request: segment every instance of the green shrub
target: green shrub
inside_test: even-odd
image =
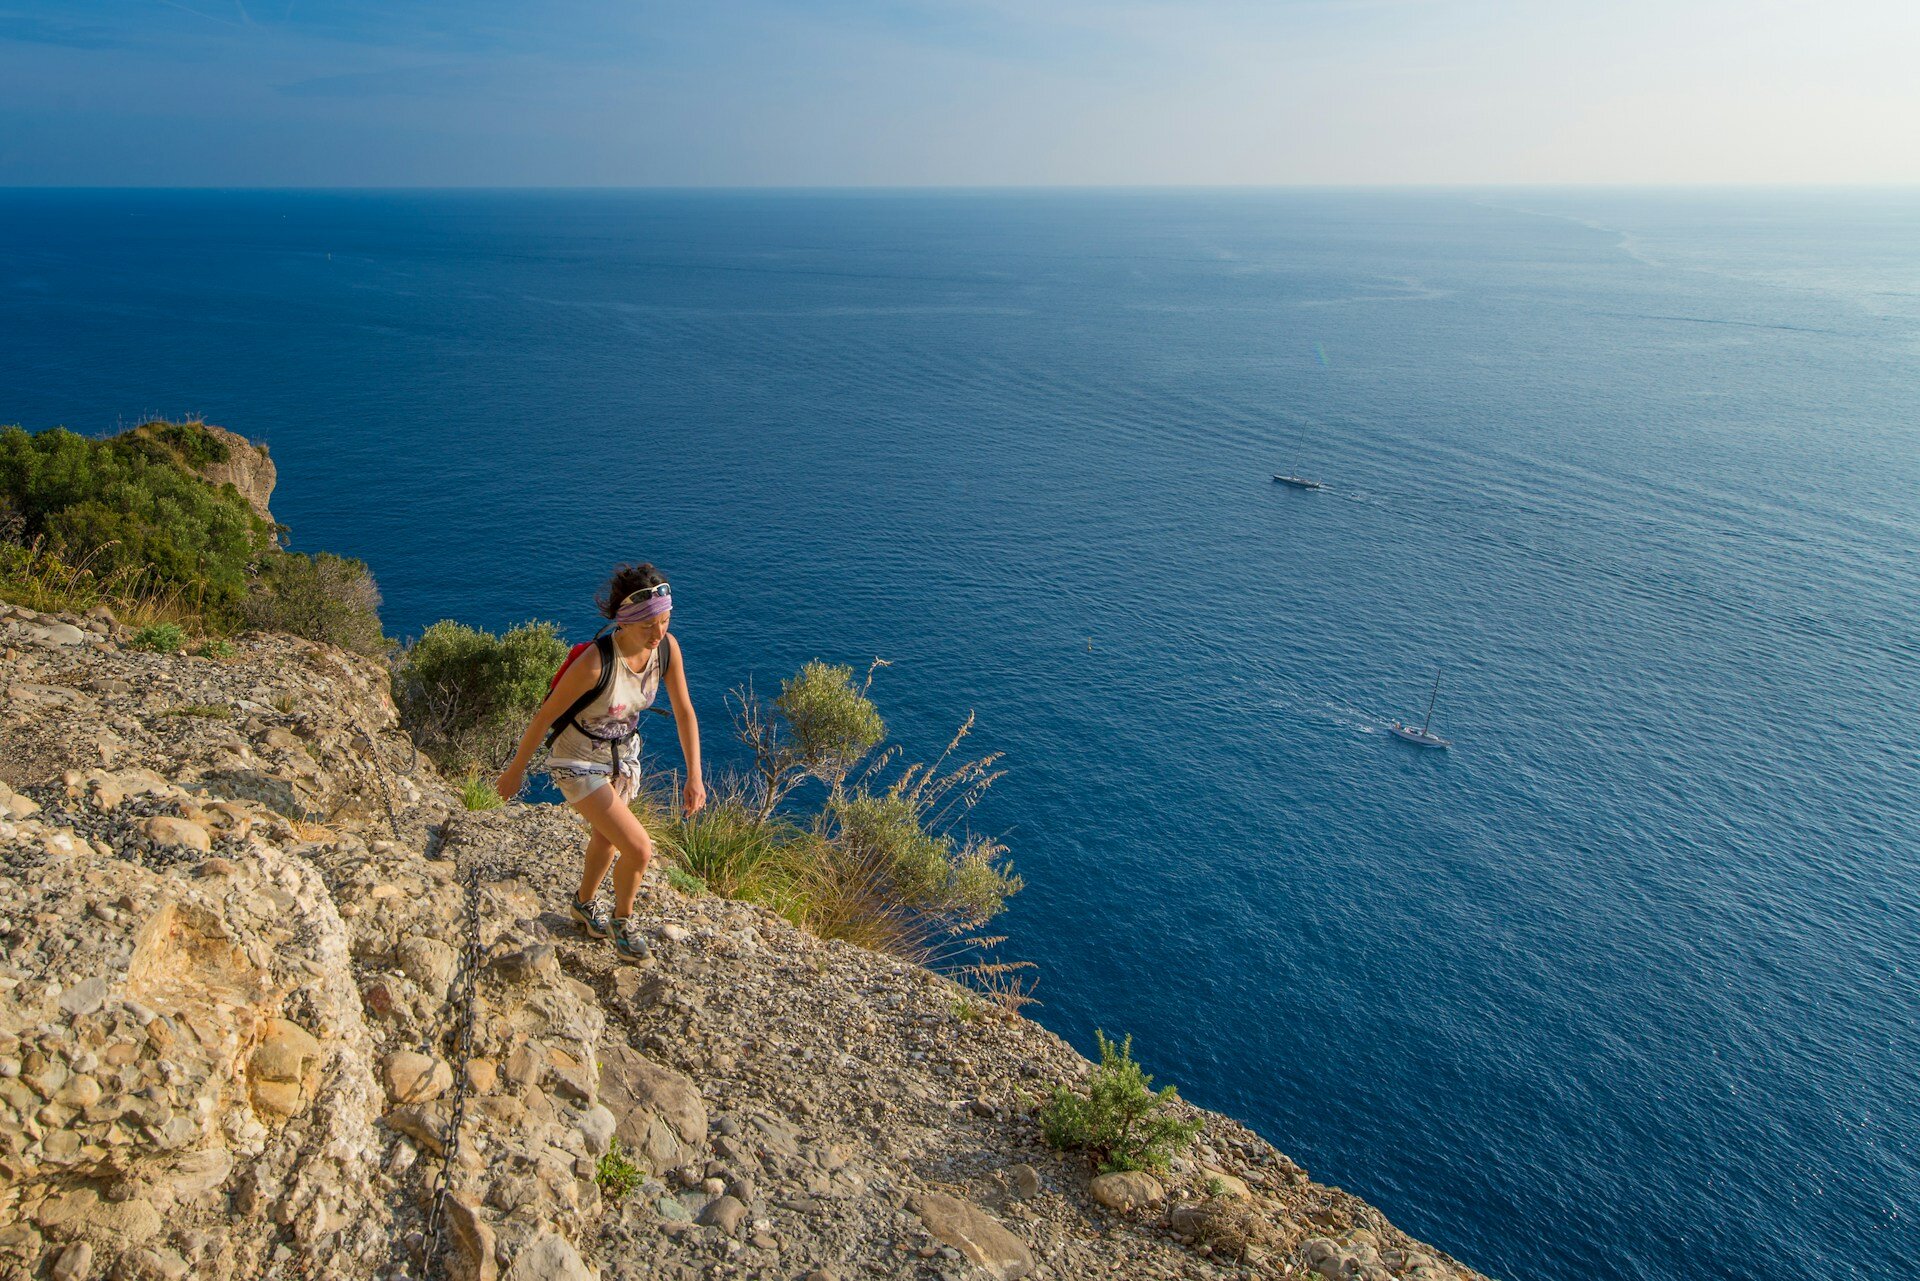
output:
[[[476,770],[465,775],[459,783],[459,793],[464,808],[469,811],[487,811],[503,807],[506,803],[497,791],[491,778],[482,778]]]
[[[103,598],[116,598],[134,592],[166,596],[222,625],[234,622],[246,593],[250,565],[270,548],[274,531],[232,486],[213,487],[192,470],[200,460],[226,447],[195,424],[153,424],[107,439],[90,439],[60,428],[31,434],[13,426],[0,431],[0,495],[5,496],[9,542],[35,546],[69,567],[84,571]]]
[[[885,725],[867,694],[877,662],[860,688],[852,685],[852,669],[810,660],[793,678],[783,682],[781,695],[768,708],[748,689],[734,691],[736,731],[755,756],[756,812],[760,819],[768,818],[788,795],[811,777],[837,789],[854,767],[885,739]]]
[[[912,796],[894,790],[878,794],[853,790],[833,797],[825,810],[825,835],[854,863],[872,869],[888,886],[889,897],[914,912],[948,921],[957,929],[975,929],[1005,909],[1005,899],[1022,887],[1008,865],[994,863],[999,845],[976,837],[960,845],[950,835],[929,831],[924,810]]]
[[[216,660],[230,659],[236,651],[229,641],[221,637],[214,637],[204,641],[193,651],[200,656]]]
[[[764,864],[776,853],[787,833],[780,825],[758,823],[735,795],[717,796],[699,815],[668,824],[658,832],[660,843],[685,873],[700,880],[710,891],[728,898],[751,898]]]
[[[448,619],[431,625],[400,657],[393,671],[393,694],[403,722],[423,751],[451,773],[496,771],[511,755],[529,719],[545,699],[552,676],[566,656],[567,646],[551,623],[527,622],[499,636]]]
[[[676,864],[670,863],[666,867],[666,878],[670,887],[681,893],[690,897],[696,897],[709,892],[709,887],[702,879],[687,872]]]
[[[275,550],[263,556],[240,611],[246,625],[264,630],[282,631],[364,654],[381,654],[388,648],[377,612],[382,598],[364,562],[323,552],[312,555]]]
[[[170,654],[179,651],[185,643],[185,634],[178,625],[171,623],[158,623],[141,627],[133,636],[130,643],[134,648],[153,652]]]
[[[603,1194],[611,1201],[618,1202],[641,1186],[647,1172],[628,1156],[619,1140],[615,1139],[597,1161],[595,1172],[595,1178]]]
[[[1154,1093],[1151,1079],[1131,1057],[1131,1035],[1117,1045],[1097,1030],[1100,1060],[1083,1095],[1064,1086],[1056,1087],[1041,1113],[1042,1134],[1050,1147],[1082,1150],[1102,1172],[1141,1170],[1164,1171],[1171,1157],[1191,1145],[1201,1129],[1201,1121],[1177,1119],[1166,1110],[1179,1099],[1173,1085]]]
[[[753,772],[728,806],[714,805],[715,818],[679,839],[706,842],[690,864],[720,894],[757,900],[818,937],[843,940],[924,963],[950,964],[958,950],[991,946],[986,940],[952,941],[1004,911],[1006,899],[1022,887],[998,841],[955,831],[999,775],[996,755],[948,764],[974,724],[970,715],[937,759],[902,768],[889,784],[883,776],[898,750],[884,745],[885,724],[868,696],[875,672],[886,664],[876,660],[858,686],[850,668],[809,661],[769,705],[745,687],[731,694],[736,733],[754,757]],[[792,814],[784,807],[808,779],[825,785],[825,801],[809,816]],[[1029,1002],[1030,981],[996,981],[994,1000],[1005,991],[1009,1009]],[[986,967],[998,980],[1019,967],[997,964]]]

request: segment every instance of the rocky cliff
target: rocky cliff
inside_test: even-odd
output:
[[[0,609],[0,1277],[231,1278],[987,1278],[1472,1278],[1228,1118],[1205,1113],[1199,1146],[1163,1180],[1137,1175],[1092,1180],[1083,1162],[1041,1144],[1035,1108],[1050,1086],[1086,1079],[1089,1062],[1030,1020],[977,1014],[945,979],[885,956],[810,938],[760,907],[677,893],[653,872],[639,908],[652,927],[652,957],[635,966],[579,934],[563,915],[583,831],[568,810],[535,804],[469,814],[397,727],[379,663],[282,635],[245,635],[222,659],[137,652],[111,617],[61,618]],[[629,1152],[638,1168],[624,1194],[603,1154]]]

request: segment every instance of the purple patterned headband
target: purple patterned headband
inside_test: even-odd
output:
[[[618,607],[613,621],[618,625],[637,623],[669,612],[673,608],[669,584],[662,583],[653,588],[632,594]]]

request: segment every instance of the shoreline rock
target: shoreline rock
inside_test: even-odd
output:
[[[225,659],[133,652],[119,630],[0,607],[0,943],[0,1276],[420,1277],[443,1159],[451,1193],[435,1226],[447,1275],[476,1278],[656,1277],[1141,1278],[1325,1277],[1472,1281],[1476,1274],[1396,1230],[1364,1201],[1311,1181],[1298,1165],[1231,1119],[1187,1108],[1205,1124],[1194,1156],[1163,1176],[1102,1176],[1040,1142],[1037,1111],[1053,1084],[1083,1080],[1090,1064],[1054,1034],[1018,1016],[959,1017],[950,981],[887,956],[810,937],[759,906],[680,894],[652,869],[640,899],[653,953],[638,965],[585,938],[564,915],[583,831],[569,810],[531,804],[472,814],[398,729],[380,663],[281,635],[243,634]],[[470,1047],[459,1042],[468,985],[474,994]]]

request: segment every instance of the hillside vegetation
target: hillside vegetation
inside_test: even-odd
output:
[[[207,423],[153,421],[108,438],[89,438],[60,428],[32,434],[14,426],[0,430],[0,598],[38,610],[88,611],[104,605],[125,621],[174,624],[198,635],[221,636],[247,626],[283,631],[369,654],[386,647],[379,624],[377,587],[363,562],[322,553],[314,557],[280,547],[283,531],[265,510],[273,473],[262,448]],[[231,477],[247,479],[253,492],[244,495]]]

